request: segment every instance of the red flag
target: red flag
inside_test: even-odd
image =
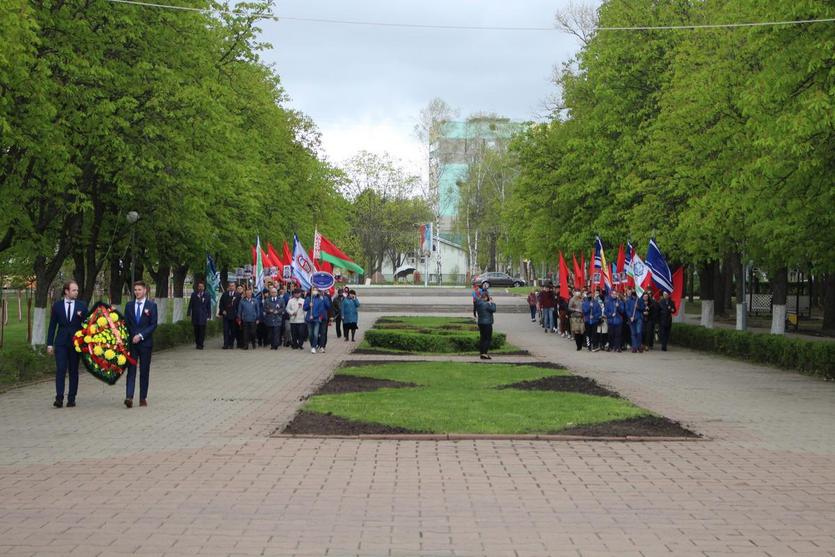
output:
[[[253,268],[257,265],[257,256],[256,247],[252,245],[251,250],[252,258],[253,264],[252,262]]]
[[[279,267],[279,271],[284,263],[280,256],[275,252],[274,248],[271,243],[268,243],[268,248],[267,252],[270,259],[274,266]]]
[[[291,265],[293,258],[287,242],[286,239],[283,243],[283,259],[284,265]]]
[[[566,300],[570,299],[568,284],[568,268],[566,263],[562,252],[560,250],[559,257],[559,285],[560,291],[559,296]]]
[[[624,277],[624,273],[625,257],[624,245],[620,244],[618,253],[617,258],[617,264],[616,268],[617,278],[613,277],[613,281],[618,285],[621,290],[624,288],[624,283],[621,279]]]
[[[275,265],[267,254],[262,247],[261,252],[262,260],[262,264],[265,268],[275,266]]]
[[[578,264],[575,254],[572,254],[574,275],[574,289],[583,289],[583,280],[582,273]]]
[[[674,303],[676,310],[673,315],[678,315],[678,312],[682,310],[681,305],[681,301],[683,296],[684,286],[684,266],[680,266],[672,275],[673,291],[670,296]]]

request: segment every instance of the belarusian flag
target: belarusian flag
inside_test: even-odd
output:
[[[364,275],[364,269],[361,267],[324,236],[316,231],[314,241],[314,253],[317,259],[331,263],[334,267],[338,267]]]
[[[255,277],[255,288],[257,293],[260,294],[264,287],[264,269],[262,255],[263,253],[260,242],[260,236],[257,236],[256,247],[256,262],[254,271]]]

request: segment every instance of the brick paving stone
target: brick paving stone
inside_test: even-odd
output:
[[[710,438],[690,443],[665,442],[405,441],[269,438],[270,434],[291,419],[304,397],[325,381],[342,359],[387,359],[347,354],[352,344],[330,339],[327,354],[282,350],[222,351],[214,338],[202,352],[181,348],[155,354],[148,408],[123,409],[120,385],[109,387],[84,374],[76,409],[51,409],[52,386],[45,382],[0,395],[0,555],[512,555],[769,555],[835,555],[835,385],[791,373],[678,349],[641,355],[576,352],[571,342],[541,332],[520,314],[498,314],[496,326],[514,343],[531,351],[531,357],[497,357],[495,361],[553,361],[610,386],[647,408],[679,420]],[[376,316],[361,313],[361,334]]]

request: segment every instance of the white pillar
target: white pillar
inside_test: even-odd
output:
[[[785,334],[785,324],[787,313],[787,305],[772,305],[772,317],[771,334],[781,335]]]
[[[747,309],[745,303],[736,303],[736,330],[743,331],[747,329]]]
[[[31,344],[32,346],[45,345],[46,341],[46,308],[38,307],[34,307],[33,314],[32,337]]]
[[[176,323],[177,322],[183,320],[185,316],[184,303],[184,298],[173,298],[173,313],[172,322]]]
[[[714,324],[714,300],[701,300],[701,326],[708,328],[713,328]]]
[[[168,299],[166,298],[155,299],[158,309],[158,323],[160,324],[167,323],[167,318],[168,314],[167,309]]]

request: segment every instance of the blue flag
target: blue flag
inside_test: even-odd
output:
[[[652,282],[660,289],[669,293],[673,292],[672,274],[668,265],[662,253],[653,239],[651,239],[648,248],[645,263],[651,272],[652,276]]]

